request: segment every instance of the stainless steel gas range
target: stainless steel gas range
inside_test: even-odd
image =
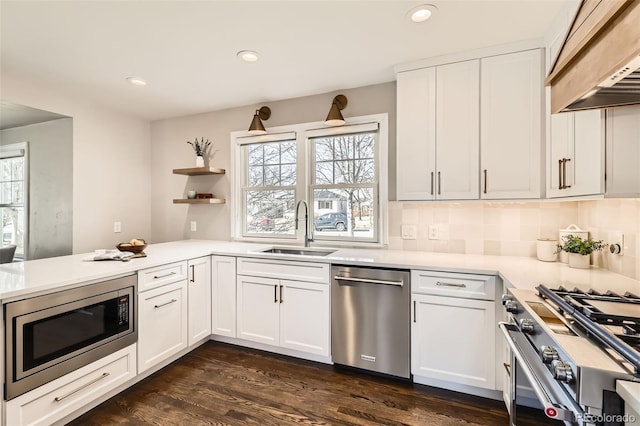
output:
[[[624,402],[615,392],[616,380],[640,381],[640,297],[629,293],[621,295],[610,292],[601,294],[593,291],[569,290],[562,288],[552,289],[540,284],[535,290],[510,289],[508,294],[503,296],[503,304],[509,315],[509,322],[500,323],[500,327],[511,350],[511,424],[516,425],[516,371],[522,371],[531,385],[547,416],[562,421],[568,425],[624,425]]]

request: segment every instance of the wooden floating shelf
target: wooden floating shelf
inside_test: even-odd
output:
[[[193,167],[191,168],[187,168],[173,169],[173,174],[188,175],[188,176],[203,175],[225,174],[226,173],[225,169],[210,167]]]
[[[209,198],[199,199],[195,198],[197,199],[173,199],[173,203],[176,204],[225,204],[225,199]]]

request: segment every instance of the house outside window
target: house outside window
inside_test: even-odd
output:
[[[387,114],[352,118],[347,126],[328,127],[321,123],[307,123],[268,129],[268,135],[248,136],[245,131],[231,133],[232,162],[235,172],[232,176],[232,235],[234,239],[247,241],[302,242],[304,234],[304,208],[299,213],[299,230],[295,230],[295,207],[300,200],[306,201],[309,207],[309,230],[318,244],[382,245],[386,243],[387,169]]]

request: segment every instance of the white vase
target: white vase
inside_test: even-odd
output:
[[[203,156],[196,156],[196,167],[204,167],[204,165],[205,165]]]
[[[576,253],[568,253],[568,263],[570,267],[575,268],[586,269],[590,268],[590,255],[583,255]]]

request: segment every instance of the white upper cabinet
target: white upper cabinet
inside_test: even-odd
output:
[[[542,116],[543,106],[542,53],[540,49],[531,50],[485,58],[481,59],[481,83],[480,88],[481,110],[480,126],[481,168],[482,187],[481,199],[521,199],[530,198],[537,199],[541,198]]]
[[[397,94],[397,172],[399,200],[435,200],[478,199],[479,121],[479,59],[398,73]]]
[[[436,73],[435,68],[428,68],[400,73],[397,78],[397,195],[398,200],[435,200],[435,147],[436,129],[435,125],[436,91]]]
[[[604,155],[605,139],[604,112],[600,110],[583,111],[552,114],[550,118],[550,137],[548,141],[547,183],[546,194],[548,198],[575,196],[595,195],[604,193]]]
[[[436,67],[436,159],[437,179],[436,198],[451,200],[478,199],[479,191],[479,90],[479,60],[473,60]]]
[[[640,197],[640,106],[606,109],[606,197]]]

